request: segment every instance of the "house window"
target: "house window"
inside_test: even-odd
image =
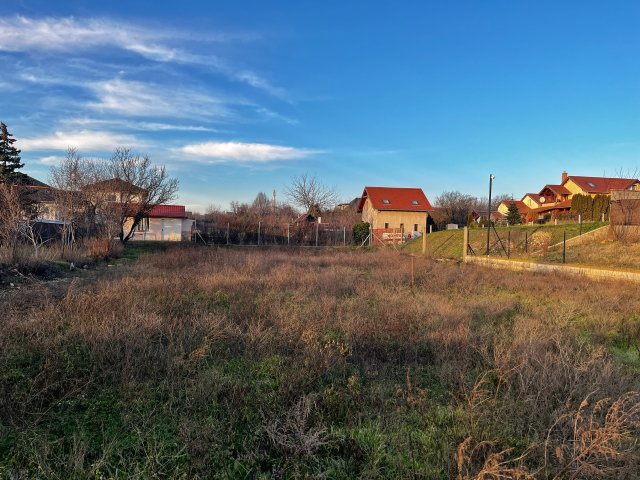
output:
[[[414,224],[414,226],[413,231],[416,232],[418,231],[418,224]]]
[[[388,199],[384,199],[383,198],[382,203],[386,205],[386,204],[390,204],[390,201]]]
[[[389,228],[389,223],[384,223],[384,228],[387,229]]]
[[[587,182],[587,183],[590,187],[594,188],[597,186],[592,182]]]
[[[403,230],[404,230],[404,223],[400,223],[400,229]]]
[[[419,205],[419,204],[418,200],[412,200],[412,205]]]
[[[136,228],[138,232],[144,232],[149,231],[149,218],[144,218],[142,219],[141,219]]]
[[[631,186],[631,190],[633,191],[637,191],[638,188],[638,184],[634,184]]]

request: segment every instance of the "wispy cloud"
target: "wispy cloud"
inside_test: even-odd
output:
[[[83,131],[67,132],[57,131],[50,135],[28,138],[18,139],[17,144],[23,151],[66,150],[70,147],[74,147],[83,152],[100,151],[109,151],[118,146],[127,146],[134,145],[139,148],[144,145],[139,139],[132,135],[118,134],[106,131],[97,131],[81,130]]]
[[[120,79],[114,79],[109,81],[95,82],[89,86],[99,100],[88,105],[96,110],[110,111],[129,116],[160,117],[195,117],[193,116],[227,118],[232,116],[230,110],[224,105],[222,100],[207,94],[182,88],[174,88],[135,81],[127,81]]]
[[[8,51],[26,51],[35,49],[44,51],[57,50],[73,50],[79,48],[88,48],[100,46],[113,46],[134,52],[155,60],[168,61],[175,59],[178,49],[167,46],[168,41],[175,40],[226,43],[239,41],[250,41],[259,38],[258,34],[243,32],[201,33],[187,32],[162,26],[148,27],[106,18],[89,18],[61,17],[31,18],[17,15],[0,19],[0,49]]]
[[[108,120],[92,118],[75,118],[62,121],[67,125],[73,125],[85,127],[103,126],[121,128],[132,130],[155,132],[163,131],[206,132],[210,132],[222,133],[222,130],[201,125],[190,125],[174,124],[158,122],[133,121],[127,120]]]
[[[260,37],[254,33],[216,33],[189,32],[163,27],[147,27],[104,18],[86,18],[78,19],[71,17],[28,18],[24,16],[0,17],[0,51],[19,52],[56,52],[72,53],[77,56],[81,51],[95,50],[97,48],[114,48],[139,55],[149,60],[157,62],[200,65],[225,76],[233,81],[240,82],[279,98],[286,99],[288,95],[285,89],[276,86],[264,76],[252,71],[234,67],[232,63],[210,52],[209,47],[206,54],[202,54],[193,48],[214,42],[221,43],[254,40]]]
[[[222,142],[210,141],[212,142],[195,143],[186,145],[176,150],[176,153],[186,154],[189,159],[209,163],[226,163],[230,162],[247,163],[264,163],[273,161],[302,159],[322,152],[318,150],[305,149],[293,147],[255,143],[229,142]]]
[[[279,120],[290,125],[299,125],[300,121],[296,119],[288,117],[263,107],[256,108],[256,113],[260,114],[267,118]]]

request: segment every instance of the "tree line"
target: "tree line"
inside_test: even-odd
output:
[[[154,165],[148,155],[138,155],[128,148],[117,147],[111,157],[105,160],[84,157],[74,148],[69,148],[64,159],[51,169],[50,189],[22,173],[21,151],[14,146],[15,140],[4,123],[0,123],[0,258],[15,264],[22,244],[30,245],[36,258],[45,244],[51,244],[54,238],[45,234],[45,219],[55,220],[55,225],[60,226],[57,237],[63,258],[74,251],[91,245],[100,255],[109,256],[115,251],[114,238],[123,244],[131,239],[140,223],[156,205],[167,203],[176,197],[178,186],[177,180],[169,176],[166,167]]]

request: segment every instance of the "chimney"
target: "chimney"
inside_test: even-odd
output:
[[[566,171],[563,171],[562,176],[562,184],[564,184],[568,178],[568,175]]]

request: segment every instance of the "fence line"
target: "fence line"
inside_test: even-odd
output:
[[[199,224],[194,232],[193,241],[216,245],[257,246],[311,246],[315,247],[330,246],[343,246],[361,244],[357,240],[351,228],[341,225],[307,223],[303,225],[291,224],[270,224],[260,221],[255,224],[234,224],[230,222],[222,224]]]

